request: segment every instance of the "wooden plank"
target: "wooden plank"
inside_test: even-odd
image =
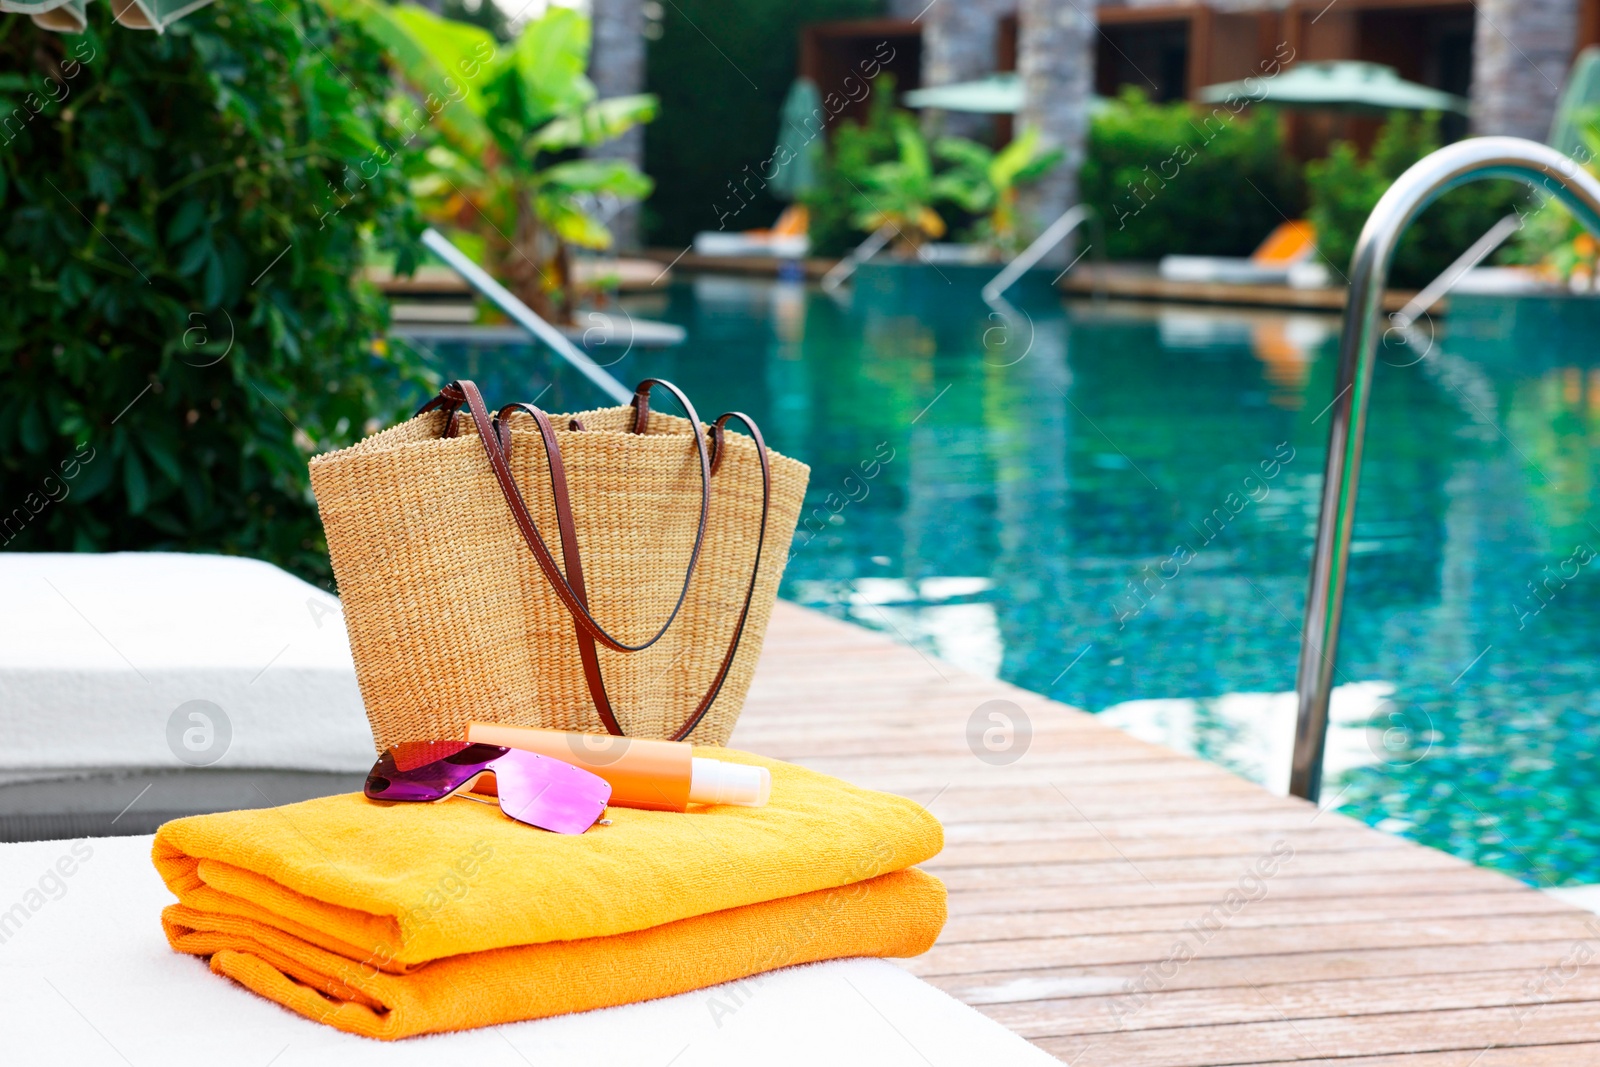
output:
[[[1518,1020],[1529,1020],[1550,1003],[1600,1002],[1600,975],[1577,971],[1571,980],[1561,981],[1556,974],[1567,946],[1552,946],[1549,968],[1470,972],[1433,976],[1424,983],[1411,976],[1275,984],[1258,996],[1250,986],[1162,992],[1141,998],[1126,994],[1032,1001],[987,1006],[985,1013],[1025,1037],[1036,1038],[1117,1031],[1175,1029],[1193,1025],[1196,1019],[1205,1019],[1208,1025],[1358,1017],[1367,1015],[1524,1006]]]
[[[1302,926],[1287,930],[1277,928],[1225,927],[1210,936],[1191,932],[1156,931],[1075,936],[1040,936],[997,942],[937,943],[929,952],[909,965],[914,974],[933,975],[1083,964],[1145,962],[1156,966],[1186,950],[1195,957],[1280,955],[1303,952],[1490,943],[1519,938],[1578,942],[1593,936],[1579,917],[1569,913],[1480,918],[1440,918],[1423,921],[1404,919]]]
[[[809,279],[819,279],[837,262],[832,259],[810,257],[797,261],[782,259],[771,256],[706,256],[674,249],[647,248],[638,253],[643,257],[662,264],[673,265],[686,272],[702,272],[725,273],[758,276],[776,276],[788,265],[798,263],[805,277]]]
[[[1373,1014],[1354,1019],[1279,1019],[1269,1022],[1182,1027],[1175,1029],[1037,1039],[1034,1044],[1081,1067],[1206,1067],[1213,1064],[1251,1062],[1249,1050],[1272,1050],[1275,1059],[1303,1062],[1343,1061],[1345,1057],[1406,1054],[1453,1050],[1461,1052],[1463,1067],[1478,1053],[1493,1047],[1600,1041],[1600,1004],[1584,1002],[1546,1004],[1537,1013],[1510,1007],[1456,1011]],[[1248,995],[1262,995],[1260,988],[1244,991]]]
[[[1560,960],[1573,948],[1571,938],[1544,941],[1514,941],[1497,944],[1388,948],[1358,952],[1340,950],[1255,957],[1243,956],[1192,960],[1166,980],[1162,995],[1185,990],[1228,989],[1236,998],[1253,986],[1268,989],[1299,982],[1350,980],[1377,980],[1405,976],[1432,981],[1435,976],[1525,967],[1533,960]],[[1146,962],[927,976],[926,980],[986,1012],[992,1006],[1030,1001],[1126,995],[1145,973]],[[900,961],[908,970],[914,961]]]
[[[1338,1060],[1338,1067],[1571,1067],[1576,1064],[1600,1064],[1600,1044],[1590,1043],[1528,1046],[1508,1048],[1496,1047],[1473,1054],[1458,1052],[1430,1052],[1405,1054],[1393,1056],[1357,1057]],[[1261,1063],[1256,1067],[1288,1067],[1292,1064],[1304,1067],[1304,1061],[1280,1061]]]
[[[1335,311],[1343,308],[1347,287],[1340,285],[1317,289],[1296,289],[1287,285],[1168,281],[1148,268],[1118,264],[1099,265],[1083,264],[1059,282],[1058,287],[1069,294],[1090,295],[1100,288],[1106,295],[1126,299],[1269,307],[1282,307]],[[1416,294],[1401,290],[1386,290],[1382,297],[1383,311],[1398,311]],[[1435,306],[1434,314],[1443,314],[1447,308]]]
[[[1330,811],[1310,824],[1303,810],[1251,807],[1243,811],[1195,813],[1191,808],[1175,807],[1155,818],[1137,811],[1080,818],[1081,810],[1063,822],[1059,803],[1008,821],[975,820],[945,826],[946,844],[1058,841],[1102,837],[1114,840],[1183,838],[1252,831],[1300,831],[1311,825],[1324,829],[1365,830],[1364,824]]]
[[[1574,968],[1574,959],[1600,958],[1600,920],[1508,878],[1292,799],[1273,796],[1215,766],[1128,737],[1087,714],[927,659],[880,635],[780,602],[734,742],[924,803],[946,826],[946,849],[924,866],[947,883],[950,919],[932,951],[900,964],[1079,1067],[1337,1062],[1348,1067],[1487,1067],[1600,1061],[1600,969]],[[968,749],[965,724],[973,709],[988,699],[1010,699],[1024,708],[1034,727],[1028,750],[1008,766],[990,766]]]
[[[1324,875],[1306,878],[1289,877],[1288,872],[1273,878],[1269,900],[1280,906],[1303,901],[1309,907],[1327,908],[1331,902],[1345,902],[1382,911],[1386,901],[1409,901],[1455,894],[1508,895],[1542,901],[1551,900],[1543,894],[1530,896],[1519,883],[1480,869],[1466,867],[1417,873],[1392,872]],[[1020,914],[1039,912],[1211,904],[1237,883],[1232,879],[1206,881],[1092,885],[1076,885],[1067,893],[1059,887],[952,891],[952,915],[980,916],[995,913]]]
[[[1274,894],[1249,902],[1227,918],[1227,929],[1262,927],[1295,927],[1377,921],[1527,915],[1571,915],[1572,908],[1547,895],[1512,892],[1367,896],[1348,901],[1341,899],[1278,899]],[[964,899],[948,921],[940,942],[944,944],[1131,932],[1178,931],[1205,922],[1210,915],[1223,913],[1224,892],[1215,889],[1200,901],[1162,906],[1139,905],[1093,909],[978,912]]]
[[[1081,885],[1143,884],[1157,887],[1172,882],[1210,881],[1220,885],[1234,885],[1249,868],[1239,856],[1181,858],[1144,858],[1133,864],[1123,860],[1008,867],[943,867],[938,874],[950,890],[1053,887],[1068,892]],[[1302,877],[1351,873],[1354,868],[1371,874],[1382,871],[1415,873],[1456,869],[1464,865],[1461,860],[1431,850],[1382,848],[1365,853],[1334,852],[1300,854],[1294,860],[1294,870]]]
[[[1032,868],[1045,864],[1062,864],[1120,860],[1140,870],[1145,859],[1165,861],[1195,857],[1239,857],[1244,861],[1272,859],[1275,848],[1284,852],[1283,867],[1288,868],[1309,852],[1406,851],[1408,843],[1399,839],[1375,840],[1365,828],[1358,831],[1335,829],[1294,833],[1226,834],[1205,837],[1135,838],[1116,841],[1096,836],[1062,841],[947,844],[941,854],[923,865],[934,873],[952,868]],[[1249,864],[1241,864],[1241,877]],[[1143,876],[1157,882],[1147,871]]]

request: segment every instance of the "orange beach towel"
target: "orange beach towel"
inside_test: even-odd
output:
[[[376,965],[322,950],[274,927],[244,918],[172,905],[163,912],[162,921],[173,949],[209,957],[211,969],[308,1018],[360,1036],[387,1039],[506,1023],[669,996],[795,964],[855,956],[910,957],[929,949],[945,920],[945,890],[937,879],[913,868],[850,885],[702,915],[632,933],[491,950],[445,958],[394,975]]]
[[[853,955],[912,955],[927,949],[943,926],[945,893],[936,879],[906,868],[939,852],[943,829],[923,808],[903,798],[865,790],[804,768],[726,749],[706,749],[704,756],[768,766],[773,776],[772,800],[765,808],[707,807],[680,813],[609,809],[611,824],[574,837],[547,833],[513,822],[495,808],[456,799],[435,805],[378,804],[354,793],[270,809],[191,817],[163,825],[152,849],[155,866],[179,901],[162,916],[173,949],[212,957],[212,968],[295,1010],[355,1033],[387,1038],[522,1019],[667,995],[789,964]],[[472,986],[472,995],[452,993],[458,980]]]

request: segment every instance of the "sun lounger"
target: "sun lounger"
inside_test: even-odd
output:
[[[1304,220],[1285,221],[1274,229],[1251,256],[1247,258],[1181,255],[1164,255],[1159,264],[1160,277],[1169,281],[1202,283],[1295,285],[1299,287],[1312,287],[1323,283],[1323,274],[1315,260],[1315,233],[1310,223]]]
[[[442,1063],[534,1062],[545,1067],[602,1064],[677,1064],[777,1067],[814,1064],[925,1067],[929,1063],[1037,1067],[1057,1062],[1005,1029],[885,960],[846,960],[782,970],[764,976],[634,1005],[458,1033],[380,1042],[345,1034],[295,1015],[209,972],[204,961],[170,951],[157,918],[172,900],[150,863],[151,837],[0,844],[0,1003],[7,1005],[7,1063],[270,1063],[356,1067],[366,1063],[436,1067]]]
[[[808,225],[809,216],[804,206],[790,205],[770,229],[757,229],[739,232],[717,231],[702,231],[694,237],[694,250],[697,255],[722,257],[763,256],[786,259],[803,258],[809,250]]]
[[[8,610],[0,615],[0,728],[7,740],[0,752],[0,839],[85,833],[147,832],[172,815],[276,804],[358,787],[374,755],[337,598],[267,563],[238,557],[167,553],[57,554],[0,553],[0,582],[9,594]]]

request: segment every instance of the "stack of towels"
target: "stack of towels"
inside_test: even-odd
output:
[[[672,995],[794,964],[851,956],[908,957],[928,950],[945,922],[945,890],[938,880],[912,867],[942,848],[942,827],[922,807],[904,798],[860,789],[804,768],[726,749],[706,749],[695,754],[770,768],[772,801],[764,808],[697,807],[684,814],[609,808],[610,823],[573,837],[544,832],[511,820],[496,807],[456,798],[436,804],[380,804],[353,793],[276,808],[198,816],[167,823],[155,837],[153,862],[178,901],[163,911],[164,930],[174,950],[210,958],[211,969],[296,1012],[348,1032],[384,1039],[492,1025]]]

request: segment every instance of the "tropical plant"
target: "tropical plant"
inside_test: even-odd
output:
[[[1308,163],[1304,172],[1310,200],[1308,215],[1315,227],[1320,255],[1340,275],[1350,262],[1358,234],[1384,191],[1411,165],[1440,146],[1439,115],[1396,113],[1386,122],[1365,159],[1350,142],[1336,142],[1325,159]],[[1525,187],[1511,181],[1482,181],[1453,189],[1427,208],[1404,232],[1395,253],[1389,281],[1399,286],[1420,287],[1433,280],[1473,242],[1513,209]]]
[[[974,229],[973,238],[1006,256],[1016,255],[1025,243],[1017,209],[1017,188],[1039,179],[1060,163],[1064,155],[1059,149],[1043,150],[1037,128],[1027,128],[998,152],[966,138],[944,137],[935,142],[934,155],[952,164],[951,183],[957,195],[958,206],[971,213],[986,215]]]
[[[600,100],[585,72],[590,46],[590,21],[572,9],[553,6],[526,24],[514,42],[502,46],[482,27],[444,19],[412,3],[391,7],[378,0],[326,0],[358,17],[388,48],[394,67],[412,90],[437,104],[439,137],[427,152],[433,170],[413,184],[427,214],[439,223],[473,233],[482,240],[492,268],[518,296],[546,317],[570,321],[578,296],[571,264],[571,248],[607,249],[613,240],[600,215],[601,202],[623,203],[643,199],[651,191],[651,180],[626,161],[580,158],[576,152],[612,139],[656,115],[656,98],[643,94]]]
[[[118,29],[106,5],[89,4],[87,33],[68,37],[40,30],[23,14],[0,17],[0,274],[8,280],[0,321],[0,546],[21,551],[174,549],[247,554],[271,560],[313,580],[329,581],[328,557],[306,474],[309,454],[352,443],[371,427],[399,418],[431,381],[414,355],[378,346],[387,326],[386,303],[372,287],[354,282],[371,251],[388,249],[405,269],[422,225],[408,198],[406,174],[420,161],[383,107],[390,83],[377,42],[309,0],[276,0],[274,5],[223,3],[197,11],[159,35]]]
[[[871,167],[896,157],[894,90],[894,75],[884,72],[878,78],[863,121],[843,120],[833,129],[816,184],[800,198],[808,210],[810,221],[808,236],[813,255],[840,256],[850,251],[861,239],[856,223],[857,207]]]
[[[1600,244],[1566,208],[1552,197],[1538,196],[1521,213],[1523,225],[1505,250],[1505,261],[1536,266],[1568,285],[1587,283],[1589,290],[1600,290]],[[1595,163],[1600,154],[1600,108],[1588,108],[1576,115],[1573,122],[1582,145],[1574,155],[1591,174],[1600,175]]]
[[[896,158],[872,166],[865,174],[866,187],[858,197],[857,226],[869,232],[888,225],[895,233],[894,246],[900,253],[915,254],[924,243],[944,236],[948,225],[933,205],[946,201],[960,203],[974,199],[968,175],[954,171],[936,173],[927,143],[914,119],[906,112],[894,116],[894,134],[898,154]]]

